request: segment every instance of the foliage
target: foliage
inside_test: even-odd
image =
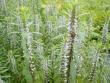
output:
[[[67,51],[65,51],[65,43],[67,42],[68,38],[68,30],[69,20],[71,15],[71,11],[74,7],[76,9],[75,14],[74,22],[74,26],[75,30],[74,31],[76,35],[73,44],[72,55],[72,59],[70,68],[69,83],[109,83],[110,81],[110,25],[110,0],[0,0],[0,83],[56,83],[60,83],[62,78],[61,76],[62,64],[61,66],[62,60],[63,55],[65,55]],[[66,61],[63,62],[66,64]]]

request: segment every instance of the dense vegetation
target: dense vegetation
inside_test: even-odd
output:
[[[0,83],[110,83],[110,0],[0,0]]]

